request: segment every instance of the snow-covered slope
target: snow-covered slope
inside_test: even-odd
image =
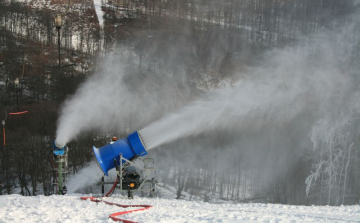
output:
[[[309,206],[311,207],[268,204],[213,204],[196,201],[174,200],[175,199],[145,198],[136,197],[133,201],[121,196],[114,196],[116,197],[104,198],[108,201],[123,204],[146,204],[153,205],[153,208],[140,212],[136,212],[122,216],[124,219],[150,223],[155,222],[178,223],[183,222],[291,222],[360,222],[360,206],[343,206],[337,207],[319,206]],[[125,210],[119,207],[88,201],[82,201],[79,194],[70,194],[72,195],[59,196],[55,195],[47,197],[46,196],[26,197],[18,195],[8,195],[0,196],[0,223],[9,222],[72,222],[114,222],[107,217],[112,213]]]

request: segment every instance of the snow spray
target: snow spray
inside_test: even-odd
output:
[[[311,37],[307,37],[311,46],[267,52],[259,65],[235,76],[237,83],[231,86],[222,88],[212,91],[181,108],[180,107],[190,100],[177,103],[181,97],[175,97],[183,91],[169,84],[158,83],[161,78],[140,78],[135,86],[123,70],[127,70],[118,59],[107,58],[104,70],[88,79],[78,90],[74,96],[65,102],[59,119],[57,133],[57,144],[61,145],[65,144],[84,131],[94,129],[101,131],[111,132],[115,129],[141,129],[139,132],[148,150],[187,136],[195,136],[208,131],[214,130],[239,131],[250,129],[254,130],[261,129],[268,123],[278,125],[287,124],[303,113],[307,116],[300,120],[308,123],[322,116],[332,110],[340,108],[346,99],[354,90],[359,82],[352,66],[348,64],[354,52],[356,42],[349,41],[354,26],[348,25],[342,30]],[[273,140],[284,141],[284,135],[275,135]],[[260,138],[256,141],[266,141]],[[162,91],[163,87],[168,88]]]
[[[71,176],[67,183],[68,193],[73,193],[80,189],[84,188],[84,187],[93,185],[94,184],[98,181],[100,180],[103,175],[102,171],[99,169],[97,163],[93,162],[92,162],[88,164],[75,174]]]
[[[352,31],[358,27],[359,16],[355,16],[351,22],[335,30],[331,30],[305,37],[312,41],[311,46],[304,47],[299,45],[291,48],[270,51],[264,54],[261,64],[248,70],[246,74],[239,75],[238,82],[232,86],[213,91],[198,100],[193,102],[174,113],[163,117],[149,125],[139,131],[148,150],[187,136],[195,136],[201,133],[213,130],[235,130],[241,132],[250,128],[254,130],[261,128],[268,123],[272,123],[278,126],[292,121],[301,114],[310,114],[305,119],[309,122],[314,118],[322,117],[331,110],[341,108],[345,101],[358,87],[357,68],[349,63],[355,59],[353,49],[358,48],[358,40],[353,39]]]
[[[75,138],[81,133],[91,130],[96,130],[97,133],[118,133],[120,128],[122,132],[127,134],[145,126],[166,114],[177,109],[187,103],[193,97],[190,93],[190,89],[184,77],[185,72],[179,73],[175,76],[164,77],[161,73],[155,72],[148,74],[139,73],[134,67],[138,67],[135,62],[139,60],[134,54],[125,48],[120,51],[124,54],[118,55],[110,55],[106,57],[93,75],[88,77],[84,83],[80,85],[75,94],[68,98],[61,107],[56,134],[56,145],[62,145],[66,144]]]
[[[182,77],[171,76],[168,82],[163,82],[165,74],[157,74],[149,76],[131,73],[136,66],[130,62],[139,60],[132,50],[123,50],[127,57],[110,55],[104,62],[104,66],[79,87],[74,96],[65,101],[60,114],[56,136],[56,144],[64,145],[82,132],[95,129],[99,132],[113,132],[119,129],[124,129],[128,133],[139,129],[148,150],[179,138],[197,134],[212,129],[220,129],[245,128],[245,124],[251,122],[259,126],[264,122],[271,120],[277,120],[281,123],[290,120],[298,114],[307,109],[313,109],[315,113],[325,111],[341,101],[342,97],[346,96],[355,83],[352,68],[346,63],[351,60],[355,43],[350,35],[346,35],[358,25],[357,20],[341,28],[342,30],[330,31],[307,37],[312,40],[314,45],[306,47],[296,47],[267,52],[259,65],[244,73],[234,74],[237,84],[213,91],[195,101],[186,97],[184,91],[189,91],[188,82]]]
[[[300,50],[285,51],[272,55],[273,59],[266,66],[252,70],[249,78],[243,80],[234,86],[212,92],[205,97],[188,105],[177,112],[162,118],[139,131],[148,149],[154,148],[182,137],[193,136],[214,129],[230,130],[233,128],[245,130],[251,124],[252,128],[259,127],[269,122],[280,123],[285,123],[290,121],[304,110],[310,110],[315,114],[326,112],[331,106],[341,103],[341,97],[345,95],[351,84],[350,77],[333,65],[331,56],[323,54],[323,66],[312,66],[306,55]]]

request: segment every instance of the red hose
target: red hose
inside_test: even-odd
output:
[[[129,211],[117,212],[110,215],[109,218],[110,218],[115,221],[121,221],[125,223],[138,223],[138,222],[127,220],[122,219],[115,217],[122,215],[138,211],[142,211],[148,209],[152,207],[151,205],[123,205],[115,203],[105,201],[100,198],[92,197],[82,197],[79,199],[84,200],[85,200],[89,199],[94,202],[103,202],[109,205],[113,205],[124,208],[133,207],[141,207],[140,209],[130,210]],[[116,187],[116,186],[118,182],[118,178],[117,177],[112,187],[109,191],[104,197],[107,197],[112,194],[112,193]]]
[[[115,188],[118,182],[118,178],[117,177],[112,187],[109,191],[105,196],[105,197],[109,197],[107,196],[111,195]]]
[[[124,208],[133,207],[141,207],[140,209],[130,210],[129,211],[117,212],[110,215],[109,218],[110,218],[115,221],[121,221],[125,223],[139,223],[134,221],[117,218],[116,216],[118,216],[134,212],[139,211],[143,211],[152,207],[154,206],[149,205],[124,205],[110,202],[102,200],[98,198],[94,197],[83,197],[79,198],[82,200],[86,200],[89,199],[94,202],[103,202],[109,205],[113,205]]]
[[[23,112],[9,113],[9,115],[18,115],[23,114],[29,112],[27,111],[21,111]]]

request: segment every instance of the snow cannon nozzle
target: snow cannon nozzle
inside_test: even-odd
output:
[[[55,140],[53,143],[53,147],[56,148],[60,148],[58,149],[65,148],[66,145],[64,144],[60,144]]]
[[[124,158],[128,160],[136,159],[137,157],[141,157],[147,155],[147,151],[145,145],[142,140],[140,135],[137,131],[130,134],[125,138],[119,140],[113,141],[106,145],[100,148],[93,147],[94,154],[100,168],[104,173],[107,177],[109,170],[115,168],[115,164],[114,160],[116,160],[118,166],[120,164],[120,154]],[[121,160],[122,164],[126,161]]]

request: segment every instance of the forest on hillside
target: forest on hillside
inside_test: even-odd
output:
[[[358,204],[360,199],[360,133],[358,129],[360,121],[360,64],[359,0],[125,0],[103,0],[100,7],[104,18],[99,18],[93,0],[75,0],[69,6],[66,0],[32,1],[0,0],[0,119],[4,120],[2,134],[6,131],[6,143],[3,136],[0,147],[0,194],[11,194],[19,188],[22,195],[54,194],[53,171],[49,162],[61,107],[89,77],[101,75],[107,63],[117,61],[123,65],[123,76],[129,92],[139,97],[144,107],[132,107],[132,117],[116,122],[121,123],[118,128],[107,131],[96,129],[85,131],[69,143],[69,170],[74,174],[94,158],[90,147],[104,145],[113,133],[122,137],[214,91],[234,85],[253,76],[257,72],[265,73],[280,72],[302,75],[298,68],[311,76],[324,75],[341,87],[337,94],[326,97],[326,106],[317,108],[317,101],[310,102],[311,108],[303,108],[287,122],[279,122],[260,117],[256,123],[245,123],[247,128],[235,125],[228,129],[214,129],[163,145],[150,151],[149,155],[155,158],[161,186],[171,185],[177,187],[177,198],[181,198],[181,191],[189,192],[193,199],[208,201],[215,197],[238,202],[263,202],[304,205],[343,205]],[[55,15],[62,13],[63,23],[59,33],[53,22]],[[139,121],[135,116],[145,113],[147,117]],[[9,113],[29,111],[21,115],[5,115]],[[296,104],[286,104],[287,108],[297,109]],[[301,53],[294,56],[289,56],[293,50]],[[315,95],[305,95],[310,101]],[[316,84],[327,86],[325,81]],[[157,99],[148,102],[147,97]]]

